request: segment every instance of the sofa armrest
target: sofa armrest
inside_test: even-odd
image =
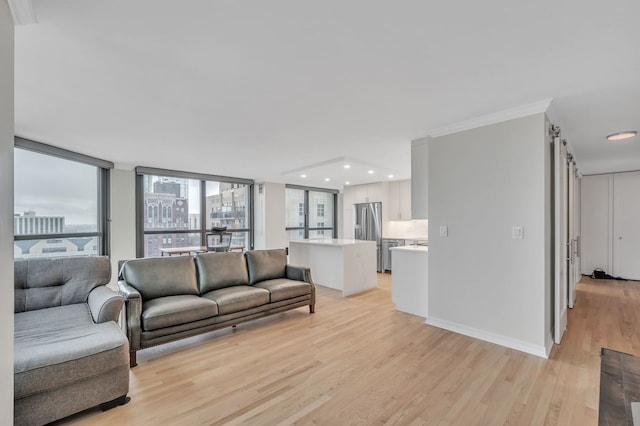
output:
[[[311,291],[310,296],[311,300],[310,307],[310,312],[314,313],[314,308],[316,300],[316,290],[311,275],[310,268],[306,267],[290,265],[286,265],[286,278],[288,279],[302,281],[309,283],[311,286]]]
[[[286,278],[288,279],[302,281],[312,283],[311,277],[310,268],[306,267],[289,265],[286,265]]]
[[[142,310],[142,297],[138,290],[128,284],[123,280],[119,280],[118,285],[119,293],[125,298],[125,318],[124,325],[127,337],[128,337],[130,346],[130,351],[136,351],[140,349],[141,322],[140,322]]]
[[[89,294],[88,299],[88,303],[93,319],[95,323],[101,323],[111,321],[117,322],[121,310],[124,303],[124,297],[106,286],[102,285],[93,289]]]

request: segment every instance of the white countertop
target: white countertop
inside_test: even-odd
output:
[[[405,246],[390,247],[389,250],[407,252],[423,252],[427,253],[428,251],[428,246],[420,246],[409,245]]]
[[[329,246],[341,246],[359,244],[375,244],[375,241],[362,240],[350,239],[307,239],[303,240],[291,240],[290,243],[297,243],[318,245]]]
[[[428,241],[428,237],[412,236],[409,237],[405,236],[401,237],[397,236],[383,236],[382,239],[402,240],[415,240]]]

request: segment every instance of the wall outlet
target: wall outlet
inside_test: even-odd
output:
[[[448,226],[444,225],[445,226],[440,226],[440,236],[443,237],[447,237],[448,235]]]
[[[512,238],[515,239],[523,239],[524,237],[524,231],[523,227],[519,226],[514,226],[512,229]]]

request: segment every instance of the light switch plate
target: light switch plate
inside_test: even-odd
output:
[[[440,236],[443,237],[447,237],[448,235],[448,227],[445,225],[441,226],[440,227]]]
[[[512,238],[515,239],[523,239],[524,237],[524,230],[522,226],[514,226],[512,229]]]

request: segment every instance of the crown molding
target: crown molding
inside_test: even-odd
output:
[[[432,137],[439,137],[463,131],[486,126],[539,113],[546,112],[551,103],[552,99],[544,100],[485,115],[438,128],[432,130],[428,133]]]
[[[7,0],[9,7],[11,11],[15,26],[34,24],[37,23],[36,17],[32,2],[31,0]]]

